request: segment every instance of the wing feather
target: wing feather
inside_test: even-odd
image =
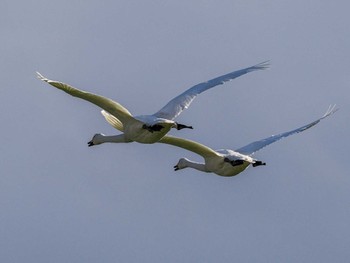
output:
[[[166,135],[158,142],[168,144],[182,148],[195,153],[204,157],[209,157],[218,156],[218,155],[215,151],[208,147],[204,145],[191,140],[181,138],[172,136]]]
[[[167,103],[164,107],[154,114],[156,117],[163,118],[171,120],[175,119],[182,111],[188,108],[197,95],[209,89],[214,87],[225,83],[243,75],[253,71],[267,69],[269,65],[268,61],[256,65],[226,74],[210,80],[206,82],[200,83],[190,88],[184,92]]]
[[[112,100],[105,97],[88,92],[75,88],[67,84],[57,81],[50,80],[45,77],[38,72],[37,71],[37,75],[39,79],[75,97],[81,98],[94,104],[98,106],[111,114],[121,121],[124,122],[128,120],[132,117],[131,113],[124,107],[118,103]]]
[[[110,114],[104,110],[102,110],[101,113],[109,124],[118,130],[122,132],[124,131],[124,127],[121,121],[114,116]]]
[[[296,129],[276,135],[273,135],[264,139],[257,141],[251,143],[243,147],[236,150],[238,152],[242,154],[248,155],[252,155],[257,151],[277,141],[287,137],[291,135],[299,133],[304,131],[314,126],[320,122],[323,119],[331,115],[337,111],[338,109],[334,107],[337,105],[331,105],[328,109],[326,113],[320,118],[308,124]]]

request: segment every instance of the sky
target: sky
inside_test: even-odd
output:
[[[349,1],[282,1],[205,0],[183,1],[8,1],[0,2],[1,61],[0,94],[1,145],[0,150],[0,262],[321,262],[348,262],[350,237],[350,179],[348,171],[349,128],[350,66]],[[236,149],[256,140],[302,126],[322,116],[330,104],[337,104],[340,110],[311,129],[266,147],[254,156],[268,165],[248,169],[235,177],[225,178],[191,169],[174,172],[172,168],[182,156],[201,162],[201,157],[182,149],[160,144],[107,144],[87,148],[87,143],[95,133],[120,134],[103,119],[98,107],[85,101],[74,98],[38,80],[34,72],[119,101],[134,115],[151,114],[157,111],[171,99],[193,85],[232,71],[257,64],[267,60],[272,64],[269,70],[253,72],[201,94],[176,121],[195,127],[170,133],[197,141],[215,149]]]

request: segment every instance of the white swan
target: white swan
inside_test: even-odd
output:
[[[266,165],[265,163],[252,158],[253,154],[264,147],[281,139],[297,133],[302,132],[316,125],[323,119],[329,116],[338,110],[335,105],[329,107],[326,113],[320,118],[308,124],[296,129],[276,135],[271,136],[261,140],[253,142],[245,146],[234,151],[227,149],[214,150],[202,144],[190,140],[169,136],[164,137],[158,142],[168,144],[183,148],[198,154],[204,158],[205,162],[201,163],[191,161],[185,158],[180,159],[177,165],[174,166],[175,171],[189,167],[200,171],[216,173],[218,175],[227,177],[236,175],[245,170],[251,163],[253,167],[262,165]]]
[[[320,118],[308,124],[296,129],[276,135],[273,135],[264,139],[257,141],[251,143],[234,151],[235,150],[226,149],[214,150],[204,145],[194,141],[167,135],[158,142],[173,145],[191,151],[200,155],[204,158],[204,163],[193,162],[185,158],[180,159],[177,165],[174,166],[175,171],[189,167],[205,172],[211,172],[221,176],[225,176],[227,177],[236,175],[245,170],[250,164],[254,167],[266,164],[251,157],[254,153],[268,145],[291,135],[302,132],[316,125],[323,119],[329,116],[338,110],[335,105],[329,107],[325,114]],[[94,137],[97,144],[109,142],[119,142],[118,135],[114,136],[107,136],[99,134]],[[121,128],[119,120],[105,111],[101,111],[103,115],[110,124],[117,129]]]
[[[267,61],[257,65],[232,72],[202,83],[195,85],[170,101],[162,108],[159,111],[152,115],[133,116],[128,110],[118,103],[110,99],[101,96],[77,89],[67,84],[60,82],[47,79],[44,76],[37,72],[38,78],[59,89],[62,90],[71,95],[88,101],[98,106],[118,119],[120,130],[124,133],[113,138],[118,142],[130,142],[135,141],[141,143],[154,143],[160,140],[163,136],[167,134],[171,128],[176,128],[179,130],[185,128],[193,128],[173,121],[184,109],[188,108],[197,95],[209,89],[226,82],[253,71],[265,69],[269,66]],[[92,140],[89,142],[89,146],[95,145],[99,142],[93,139],[100,135],[96,134]]]

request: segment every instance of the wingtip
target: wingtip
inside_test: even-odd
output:
[[[328,108],[326,112],[321,118],[322,119],[323,119],[333,114],[340,109],[336,107],[336,104],[332,105],[332,103]]]
[[[269,69],[270,67],[270,60],[265,60],[267,61],[264,61],[251,67],[250,69],[251,71],[256,70],[262,70]]]
[[[49,80],[42,75],[42,74],[37,71],[36,72],[38,80],[39,79],[46,82]]]

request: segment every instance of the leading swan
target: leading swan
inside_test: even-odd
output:
[[[262,63],[223,75],[208,81],[195,85],[173,99],[169,101],[166,105],[153,115],[149,115],[133,116],[125,107],[114,101],[105,97],[81,90],[75,88],[67,84],[57,81],[50,80],[37,72],[38,78],[43,81],[71,95],[88,101],[98,106],[119,120],[119,124],[122,128],[123,134],[118,135],[118,142],[130,142],[135,141],[141,143],[154,143],[158,141],[169,132],[171,128],[175,128],[178,130],[185,128],[191,128],[193,127],[175,122],[174,120],[183,110],[188,108],[197,95],[209,89],[253,71],[266,69],[269,65],[267,61]],[[94,145],[94,140],[90,140],[89,145],[90,146]]]
[[[174,165],[175,171],[189,167],[203,172],[214,173],[221,176],[230,177],[238,174],[245,170],[248,166],[252,165],[254,167],[265,165],[264,162],[257,160],[252,157],[254,153],[270,144],[271,144],[281,139],[297,133],[302,132],[316,125],[323,119],[331,115],[338,110],[335,105],[329,107],[325,114],[320,118],[308,124],[296,129],[286,132],[281,133],[277,135],[273,135],[264,139],[253,142],[236,150],[225,149],[215,150],[197,142],[190,140],[166,135],[158,142],[175,146],[188,150],[202,156],[204,159],[204,163],[195,162],[185,158],[181,158],[175,167]],[[99,135],[94,139],[98,142],[97,144],[108,142],[118,142],[115,136],[109,136]],[[121,128],[117,119],[113,116],[105,112],[102,112],[107,121],[113,126],[118,129]]]

